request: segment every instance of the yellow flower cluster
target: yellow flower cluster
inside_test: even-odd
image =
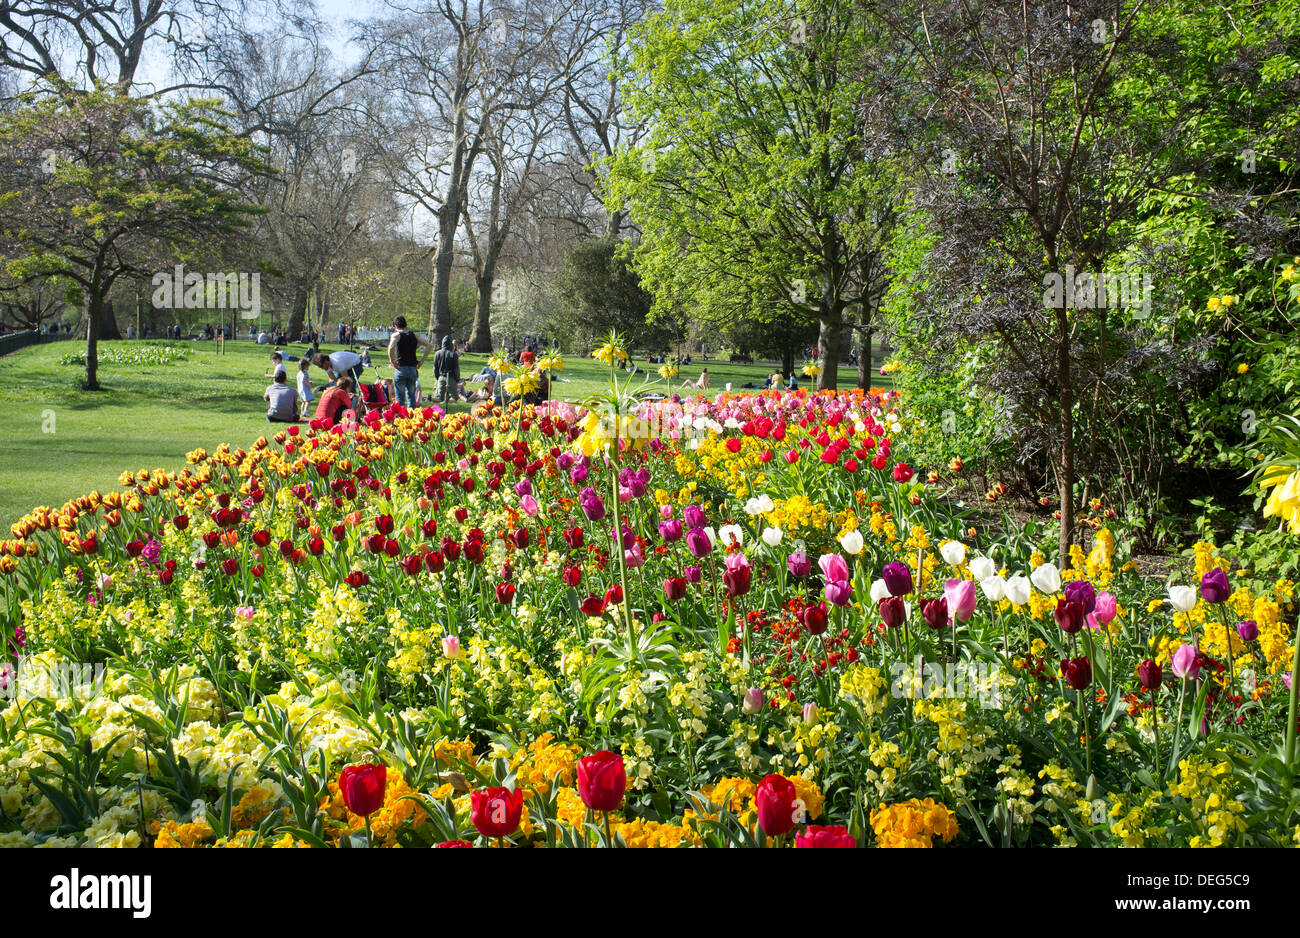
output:
[[[1274,465],[1266,469],[1260,479],[1261,488],[1269,493],[1263,509],[1263,516],[1267,518],[1274,517],[1287,526],[1292,534],[1300,535],[1300,470],[1281,465]]]
[[[933,838],[938,837],[948,844],[956,837],[958,830],[955,813],[944,805],[937,803],[930,797],[923,800],[913,799],[893,805],[882,805],[871,814],[870,823],[880,848],[933,848]]]

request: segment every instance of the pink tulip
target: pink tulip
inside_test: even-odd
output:
[[[951,620],[963,622],[969,619],[976,607],[977,597],[976,585],[973,580],[957,579],[948,579],[945,584],[944,592]]]
[[[1172,663],[1173,674],[1180,678],[1195,680],[1199,674],[1200,667],[1197,663],[1198,650],[1196,645],[1192,643],[1186,643],[1178,648],[1173,654]]]
[[[850,580],[850,576],[847,563],[840,554],[827,554],[820,557],[819,564],[825,579],[829,582]]]
[[[527,516],[534,517],[538,514],[540,507],[535,497],[529,494],[522,497],[520,503],[521,508]]]

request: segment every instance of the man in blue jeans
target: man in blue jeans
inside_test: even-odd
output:
[[[416,405],[416,395],[415,391],[420,369],[433,346],[427,341],[408,329],[406,320],[402,315],[394,318],[394,330],[388,346],[389,361],[394,370],[394,386],[397,402],[413,410]],[[417,358],[417,351],[422,346],[425,352]]]

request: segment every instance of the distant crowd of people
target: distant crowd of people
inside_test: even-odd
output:
[[[361,414],[396,403],[412,409],[427,403],[449,404],[462,401],[474,404],[488,402],[504,405],[511,397],[504,391],[502,376],[486,364],[481,371],[467,378],[462,376],[459,350],[452,336],[445,336],[438,347],[410,329],[404,316],[395,317],[387,346],[387,358],[393,377],[366,379],[366,371],[372,367],[369,347],[325,353],[314,340],[300,357],[281,349],[283,337],[258,333],[256,340],[265,345],[276,339],[266,376],[273,382],[264,391],[268,422],[296,423],[305,420],[327,420],[337,424],[349,410]],[[421,382],[421,373],[432,354],[433,394],[426,399]],[[530,342],[512,359],[527,367],[536,362],[536,349]],[[549,398],[549,384],[543,375],[540,388],[524,397],[526,402],[538,403]],[[355,339],[355,326],[340,325],[340,342]],[[319,386],[313,382],[313,367],[324,371],[327,381]],[[308,330],[304,338],[320,338]]]

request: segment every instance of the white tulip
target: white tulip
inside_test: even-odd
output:
[[[783,535],[782,531],[778,528],[769,526],[764,529],[761,535],[762,541],[769,547],[774,548],[781,543]]]
[[[1022,575],[1018,574],[1007,579],[1004,585],[1005,597],[1017,605],[1023,605],[1028,602],[1031,592],[1030,580]]]
[[[1188,586],[1170,586],[1169,591],[1169,599],[1172,606],[1180,613],[1187,613],[1196,605],[1197,599],[1196,590]]]
[[[941,546],[940,551],[941,555],[946,562],[953,566],[960,566],[965,559],[967,547],[959,541],[949,541]]]
[[[1044,563],[1035,569],[1030,576],[1031,583],[1046,595],[1053,595],[1060,591],[1061,583],[1060,572],[1053,563]]]
[[[979,556],[971,559],[969,563],[969,567],[976,580],[980,582],[994,576],[997,572],[996,564],[989,557]]]
[[[869,593],[872,604],[878,604],[881,599],[888,597],[890,593],[884,579],[876,579],[871,585]]]
[[[980,586],[985,595],[991,602],[996,603],[1007,597],[1007,581],[999,575],[994,575],[986,577],[980,581]]]
[[[743,545],[744,539],[744,531],[737,525],[722,525],[717,534],[717,539],[725,546],[730,546],[734,540],[735,545]],[[718,543],[715,539],[714,544]]]
[[[847,553],[855,556],[861,552],[864,546],[864,539],[861,533],[857,530],[853,530],[845,533],[839,540],[841,545]]]

